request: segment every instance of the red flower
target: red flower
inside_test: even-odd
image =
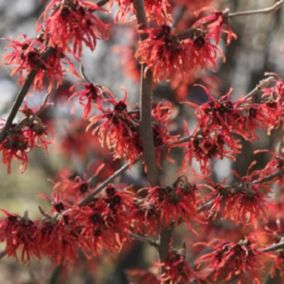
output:
[[[157,81],[166,80],[176,77],[182,77],[185,72],[186,74],[186,67],[184,63],[184,59],[186,58],[187,54],[185,46],[181,43],[177,37],[171,30],[169,26],[164,25],[156,28],[150,28],[142,30],[141,33],[145,33],[149,36],[146,39],[140,42],[136,53],[136,57],[141,64],[145,64],[147,68],[145,72],[150,68],[153,73],[154,81],[159,82]]]
[[[26,117],[19,123],[18,127],[22,127],[21,128],[24,134],[28,139],[28,143],[30,148],[32,148],[36,146],[39,147],[43,148],[47,150],[48,145],[52,143],[53,142],[48,139],[49,134],[48,133],[48,126],[44,123],[40,117],[40,113],[41,109],[35,109],[35,110],[30,108],[25,104],[23,109],[21,111]]]
[[[78,231],[78,244],[88,258],[98,254],[104,250],[119,250],[129,237],[129,228],[131,221],[129,214],[133,205],[133,195],[128,191],[116,190],[113,186],[109,185],[106,191],[105,197],[98,198],[88,205],[79,207],[74,207],[64,213],[63,216],[68,218],[70,226],[72,226],[74,231]]]
[[[55,194],[59,194],[61,197],[61,201],[66,201],[70,204],[76,204],[76,202],[79,202],[81,198],[85,196],[90,190],[90,186],[87,180],[78,176],[70,176],[70,172],[63,172],[61,176],[60,175],[60,180],[54,183],[53,190]]]
[[[6,242],[5,252],[9,256],[17,257],[17,251],[20,250],[21,261],[29,261],[31,257],[35,257],[40,258],[40,244],[38,241],[39,236],[39,232],[37,224],[33,221],[29,220],[27,216],[21,217],[15,214],[11,214],[4,210],[0,210],[7,216],[0,221],[0,238],[1,242]]]
[[[5,139],[1,142],[0,146],[0,150],[2,153],[2,162],[7,165],[9,174],[11,171],[11,163],[12,159],[16,159],[21,161],[22,165],[21,166],[21,172],[22,172],[26,169],[28,161],[28,156],[27,154],[30,150],[29,145],[29,141],[28,137],[25,136],[22,130],[15,130],[11,129],[13,130],[9,130],[9,133]]]
[[[91,2],[82,0],[66,1],[56,0],[52,0],[47,6],[41,18],[42,22],[39,23],[38,28],[39,30],[43,29],[45,32],[45,36],[48,40],[49,44],[54,47],[59,46],[64,50],[68,49],[68,45],[70,42],[73,46],[73,52],[75,56],[80,57],[82,52],[82,43],[86,44],[91,50],[95,50],[97,39],[107,39],[108,35],[108,25],[102,21],[92,13],[99,11],[105,13],[104,9]]]
[[[19,76],[18,81],[19,85],[23,85],[25,81],[28,74],[33,70],[39,68],[34,80],[33,84],[34,90],[41,90],[44,84],[45,80],[47,80],[47,85],[48,93],[51,92],[52,88],[57,87],[62,84],[63,72],[64,72],[61,63],[62,59],[65,58],[66,63],[69,65],[71,70],[75,75],[75,70],[73,65],[71,61],[66,57],[64,55],[61,49],[55,46],[48,54],[47,58],[43,59],[42,57],[47,49],[44,41],[42,37],[31,39],[24,35],[23,36],[23,40],[20,41],[16,40],[10,40],[10,47],[12,51],[3,56],[3,60],[6,65],[16,65],[16,67],[12,70],[11,75],[17,74]]]
[[[71,87],[70,90],[73,94],[68,98],[68,101],[70,101],[77,96],[80,104],[83,108],[84,109],[83,116],[84,119],[87,119],[92,110],[92,106],[96,106],[97,104],[101,104],[103,100],[111,96],[110,91],[105,88],[105,87],[98,85],[97,85],[90,83],[82,83]],[[83,89],[79,90],[76,91],[77,88],[80,88],[83,87]]]
[[[57,220],[55,219],[48,219],[42,221],[39,226],[40,233],[40,237],[39,242],[42,254],[50,258],[55,264],[60,265],[65,265],[70,263],[74,263],[75,260],[78,256],[78,233],[71,228],[66,222],[66,219]]]
[[[163,283],[178,284],[185,284],[190,283],[193,281],[197,281],[195,282],[199,283],[199,277],[196,272],[192,269],[186,260],[185,256],[173,250],[168,253],[167,259],[159,264],[162,268],[161,282]]]
[[[222,13],[215,13],[200,19],[194,23],[190,29],[183,33],[178,34],[172,31],[170,27],[165,25],[157,28],[149,28],[141,30],[141,33],[147,35],[147,39],[140,41],[136,54],[137,59],[141,64],[145,64],[147,68],[145,72],[149,69],[153,72],[154,81],[169,80],[179,81],[185,78],[195,76],[203,70],[209,68],[215,68],[219,55],[222,55],[218,46],[222,33],[227,34],[227,45],[235,36],[226,23]]]
[[[171,9],[171,5],[169,0],[145,0],[144,2],[146,14],[147,18],[152,22],[159,24],[169,24],[172,22]],[[125,21],[126,20],[128,15],[130,14],[131,18],[134,18],[135,12],[133,4],[133,0],[113,0],[114,4],[116,2],[119,7],[119,9],[116,16],[116,19],[119,20]]]
[[[239,140],[235,140],[225,133],[221,131],[223,129],[215,129],[205,130],[204,132],[197,127],[194,133],[190,137],[189,142],[183,143],[179,145],[185,148],[185,152],[184,156],[183,169],[186,169],[189,162],[190,166],[191,166],[194,159],[200,163],[200,169],[203,174],[208,174],[209,170],[209,163],[213,158],[218,159],[228,158],[234,160],[236,155],[240,153],[241,146]]]
[[[252,225],[257,226],[258,222],[256,221],[265,221],[267,218],[267,199],[266,195],[261,191],[266,190],[270,190],[262,185],[256,184],[252,181],[250,175],[242,178],[240,182],[235,184],[231,186],[223,184],[219,184],[212,187],[213,191],[211,197],[213,196],[212,201],[210,205],[209,215],[210,217],[215,216],[219,213],[223,218],[227,218],[231,220],[236,223],[241,223],[244,225]]]
[[[160,218],[160,223],[164,223],[168,226],[173,222],[178,225],[182,221],[186,222],[190,229],[192,229],[191,222],[194,221],[200,221],[197,212],[195,191],[197,190],[196,186],[188,183],[187,178],[184,176],[178,179],[173,185],[172,187],[151,187],[147,189],[148,194],[144,201],[144,203],[154,208],[159,212]],[[181,180],[185,180],[182,184]]]
[[[260,273],[264,266],[264,254],[257,249],[257,244],[249,239],[244,239],[237,243],[220,240],[214,240],[204,246],[211,247],[213,251],[203,255],[196,261],[197,266],[203,268],[202,272],[204,275],[206,280],[215,282],[218,281],[226,282],[236,278],[239,284],[251,283],[260,284]]]
[[[87,128],[87,129],[92,129],[92,133],[98,136],[100,142],[102,146],[107,146],[112,152],[114,159],[119,159],[126,158],[128,161],[133,162],[140,156],[141,148],[139,138],[139,130],[138,128],[139,124],[137,120],[137,112],[132,113],[128,113],[127,108],[126,102],[127,96],[125,95],[124,99],[119,101],[112,97],[107,101],[112,105],[113,109],[107,108],[103,106],[98,106],[99,111],[103,114],[94,115],[90,120],[91,122]]]

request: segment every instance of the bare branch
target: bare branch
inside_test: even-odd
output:
[[[236,12],[229,13],[226,15],[230,18],[238,17],[240,16],[244,16],[260,14],[265,14],[277,11],[281,7],[284,2],[284,0],[279,0],[281,1],[278,1],[273,5],[269,7],[261,9],[252,10]]]
[[[284,241],[280,241],[279,243],[275,244],[272,245],[265,248],[260,251],[264,252],[269,252],[273,251],[280,250],[284,249]]]
[[[155,156],[154,138],[153,134],[151,113],[152,107],[152,73],[149,69],[145,75],[145,70],[146,66],[144,64],[141,68],[141,78],[140,101],[140,138],[142,143],[143,149],[143,157],[147,171],[148,179],[151,185],[156,185],[159,183],[159,179],[157,166]],[[147,27],[147,22],[144,4],[144,0],[134,0],[133,4],[136,12],[138,24],[140,28]],[[143,40],[146,35],[140,34],[140,39]]]

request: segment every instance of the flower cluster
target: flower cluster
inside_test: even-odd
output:
[[[168,24],[172,22],[171,9],[171,2],[168,0],[145,0],[144,5],[145,3],[145,9],[147,18],[152,22],[159,24]],[[134,18],[135,12],[134,6],[133,4],[134,0],[112,0],[112,2],[118,5],[118,11],[116,17],[116,19],[122,21],[126,21],[128,16],[132,19]]]
[[[192,225],[192,221],[199,221],[202,219],[198,216],[196,194],[197,187],[189,183],[186,176],[180,176],[171,187],[151,187],[142,190],[148,194],[142,201],[138,202],[139,205],[135,212],[136,218],[139,222],[136,224],[135,229],[144,233],[143,230],[145,229],[150,233],[165,225],[168,226],[173,223],[177,225],[184,221],[187,224],[189,228],[193,230]],[[158,226],[155,229],[154,225]]]
[[[213,240],[207,245],[213,251],[203,255],[196,261],[197,266],[202,269],[202,274],[209,280],[215,282],[219,280],[222,281],[229,281],[236,278],[238,279],[238,283],[260,283],[260,275],[261,271],[264,267],[265,259],[265,254],[257,250],[257,244],[248,238],[246,238],[236,243],[222,240]]]
[[[118,100],[109,92],[103,92],[102,95],[103,100],[97,100],[96,108],[101,113],[93,115],[90,119],[90,123],[86,130],[91,130],[94,135],[98,136],[100,142],[102,146],[107,146],[108,149],[112,151],[114,159],[120,159],[125,158],[131,163],[137,160],[142,152],[141,138],[139,132],[140,119],[138,109],[134,109],[133,111],[128,111],[127,106],[127,97],[126,93],[122,100]],[[166,126],[171,123],[172,105],[166,102],[161,102],[154,107],[152,111],[154,140],[156,151],[157,159],[159,159],[163,150],[162,147],[169,149],[177,139],[177,135],[171,135]]]
[[[2,159],[3,163],[7,165],[9,173],[11,170],[11,163],[13,159],[21,160],[22,166],[22,172],[26,169],[28,161],[28,153],[35,147],[40,147],[47,150],[47,147],[51,142],[48,137],[48,127],[41,119],[38,111],[28,108],[26,105],[22,111],[25,116],[23,120],[17,124],[12,125],[7,131],[6,137],[1,142],[0,146],[0,150],[2,154]]]
[[[40,258],[46,256],[50,258],[57,264],[66,264],[75,260],[78,255],[79,250],[82,250],[87,257],[92,257],[106,250],[118,250],[129,237],[129,227],[131,219],[128,218],[128,212],[133,204],[133,195],[127,190],[118,190],[109,184],[104,195],[98,198],[94,198],[92,202],[84,206],[68,203],[67,199],[70,199],[70,194],[64,191],[61,196],[53,195],[52,210],[56,213],[55,217],[51,217],[47,213],[43,212],[44,216],[43,220],[31,221],[26,215],[23,217],[1,210],[7,217],[0,219],[0,241],[6,243],[5,251],[7,255],[16,257],[19,251],[23,261],[28,261],[32,257]],[[73,186],[79,186],[78,191],[85,191],[86,183],[75,179]],[[58,186],[63,186],[57,183],[54,190],[58,190]]]
[[[58,46],[64,50],[68,50],[68,45],[71,44],[73,48],[72,51],[77,58],[81,56],[83,43],[92,50],[96,48],[97,39],[108,39],[108,25],[95,15],[94,12],[104,12],[106,11],[90,1],[78,0],[70,1],[52,0],[46,7],[41,17],[41,20],[38,25],[38,29],[39,31],[43,30],[49,45],[54,47]]]
[[[189,265],[184,255],[183,255],[174,250],[170,251],[165,261],[160,263],[163,272],[161,276],[162,282],[163,283],[172,283],[183,284],[190,283],[193,281],[199,283],[199,279],[200,277]]]
[[[11,75],[18,75],[18,84],[23,85],[28,74],[33,70],[37,70],[33,84],[35,90],[41,90],[46,82],[47,80],[47,88],[49,93],[55,87],[58,87],[62,83],[64,70],[61,62],[63,58],[72,69],[74,68],[72,62],[66,57],[64,55],[61,48],[56,47],[47,49],[43,36],[36,38],[29,38],[23,34],[22,39],[16,40],[9,40],[11,51],[3,56],[3,60],[6,65],[13,65],[16,67],[12,70]]]
[[[191,28],[182,33],[176,33],[170,26],[164,25],[157,27],[144,29],[139,32],[147,35],[147,39],[140,41],[136,55],[138,61],[147,66],[146,73],[149,68],[153,73],[154,81],[158,82],[164,80],[169,80],[180,81],[185,77],[194,77],[201,71],[208,68],[213,69],[216,67],[217,60],[222,54],[218,46],[223,32],[228,35],[227,41],[228,45],[235,36],[234,33],[229,29],[221,13],[216,13],[202,18],[193,24]]]

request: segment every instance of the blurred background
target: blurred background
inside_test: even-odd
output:
[[[27,209],[32,217],[38,216],[38,205],[49,206],[38,197],[38,192],[51,193],[52,183],[63,169],[82,174],[86,168],[90,171],[97,166],[95,161],[105,160],[109,163],[111,159],[106,150],[100,148],[96,140],[83,132],[85,122],[77,120],[80,115],[80,106],[66,104],[69,88],[76,78],[67,75],[63,86],[53,92],[50,101],[55,105],[44,112],[44,119],[52,125],[54,144],[50,145],[48,153],[36,149],[30,153],[28,169],[21,175],[18,163],[13,163],[12,173],[7,175],[7,169],[0,164],[0,208],[21,214]],[[271,14],[234,18],[230,23],[238,38],[225,51],[226,59],[215,72],[208,73],[215,95],[222,95],[232,87],[235,98],[249,92],[264,76],[264,72],[275,72],[284,78],[284,6],[276,12]],[[106,86],[118,96],[123,96],[123,89],[127,90],[130,103],[134,106],[138,103],[138,86],[139,70],[132,58],[136,42],[130,24],[118,24],[113,30],[109,41],[99,43],[94,53],[84,49],[82,62],[89,80]],[[106,256],[99,260],[99,265],[87,263],[81,262],[81,266],[65,276],[60,283],[127,283],[123,272],[125,268],[134,267],[140,257],[144,257],[146,267],[148,257],[150,259],[154,253],[151,249],[145,248],[140,244],[134,244],[124,255]],[[35,35],[34,27],[37,19],[48,1],[28,0],[30,1],[16,0],[12,1],[0,0],[0,43],[1,57],[5,52],[6,38],[14,38],[21,34]],[[57,272],[47,261],[33,262],[29,265],[3,258],[0,262],[0,283],[47,283]],[[275,149],[283,134],[281,131],[275,131],[269,136],[259,132],[259,141],[253,146],[244,142],[244,152],[233,165],[227,160],[215,161],[213,175],[216,180],[229,176],[232,167],[241,174],[245,174],[249,163],[254,159],[252,153],[255,148]],[[198,103],[206,102],[206,97],[200,89],[189,85],[181,91],[170,87],[167,82],[155,87],[155,100],[168,99],[175,104],[177,111],[177,125],[185,118],[194,123],[193,113],[179,104],[179,100],[189,99]],[[11,67],[0,63],[0,116],[4,119],[18,90],[16,78],[10,76]],[[276,1],[270,0],[225,0],[215,2],[211,9],[228,8],[232,11],[255,9],[269,6]],[[141,166],[137,166],[122,177],[122,181],[126,183],[145,184],[141,174]],[[164,184],[171,183],[175,180],[176,168],[165,163],[163,180]],[[31,93],[28,98],[29,105],[34,106],[39,105],[43,100],[46,92]],[[109,168],[115,170],[120,166],[120,162],[111,162]],[[260,166],[265,163],[266,155],[259,155],[258,160]],[[176,161],[182,160],[182,154],[177,151],[174,155]],[[80,147],[82,141],[87,141],[91,145]],[[180,11],[178,7],[173,14],[178,15]],[[179,126],[173,125],[173,132]]]

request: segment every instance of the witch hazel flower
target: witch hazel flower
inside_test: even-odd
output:
[[[92,133],[98,137],[102,146],[107,146],[112,152],[114,159],[126,158],[128,161],[133,162],[138,158],[141,152],[141,148],[139,138],[139,124],[137,118],[137,112],[129,113],[126,104],[127,97],[126,93],[122,100],[118,100],[112,96],[107,101],[109,106],[98,105],[97,107],[100,113],[90,118],[90,123],[86,130],[91,129]]]
[[[79,253],[78,240],[78,232],[73,229],[67,222],[67,218],[56,219],[54,218],[46,218],[38,223],[39,237],[38,242],[40,245],[41,254],[47,257],[56,264],[65,266],[69,264],[73,264],[78,258]]]
[[[200,277],[196,271],[192,268],[190,266],[184,255],[174,250],[171,250],[168,254],[168,255],[165,261],[158,264],[161,268],[163,272],[162,273],[160,279],[161,277],[161,283],[169,283],[174,284],[172,283],[181,284],[185,284],[193,282],[196,283],[200,283]]]
[[[83,43],[92,50],[94,50],[97,43],[97,39],[108,39],[108,34],[109,26],[93,13],[98,12],[106,12],[106,10],[89,1],[79,0],[67,0],[63,1],[59,0],[52,0],[46,7],[42,15],[38,24],[38,30],[43,30],[49,45],[54,47],[58,46],[65,51],[68,50],[68,45],[71,44],[73,53],[75,57],[80,58],[82,51]]]
[[[240,141],[235,139],[231,139],[231,136],[227,134],[222,132],[222,129],[212,129],[203,131],[202,129],[200,130],[198,126],[189,138],[188,142],[181,143],[179,146],[183,147],[184,151],[185,151],[182,169],[185,170],[188,168],[188,164],[193,170],[192,165],[193,161],[195,160],[199,163],[200,167],[200,171],[204,174],[208,174],[210,171],[211,160],[215,159],[221,159],[228,158],[232,160],[235,160],[236,155],[240,153],[241,148]]]
[[[11,171],[11,164],[13,159],[21,161],[21,173],[26,169],[28,162],[28,153],[35,147],[42,148],[47,151],[48,145],[52,143],[50,139],[47,131],[48,127],[41,119],[38,113],[38,110],[34,110],[25,105],[21,111],[25,116],[18,124],[13,124],[7,131],[7,135],[0,144],[0,152],[2,152],[2,157],[3,163],[7,165],[9,174]]]
[[[102,104],[103,101],[105,101],[112,96],[110,92],[106,87],[88,82],[86,83],[80,83],[76,85],[73,85],[70,89],[71,95],[68,99],[68,101],[74,100],[76,98],[78,99],[79,103],[83,108],[83,116],[82,114],[83,119],[87,119],[89,116],[92,110],[92,108],[99,104]]]
[[[24,172],[27,167],[28,161],[28,152],[30,151],[29,144],[29,140],[27,136],[25,135],[21,129],[11,129],[10,128],[9,133],[5,139],[1,142],[0,147],[0,151],[2,154],[2,160],[3,164],[7,165],[7,169],[9,174],[11,171],[11,164],[14,159],[21,161],[21,172]]]
[[[172,6],[170,1],[168,0],[145,0],[144,2],[146,15],[150,22],[152,22],[158,24],[169,24],[172,22],[171,7]],[[114,3],[118,5],[118,11],[116,15],[116,20],[119,21],[126,21],[129,16],[129,19],[134,19],[135,17],[135,12],[133,4],[134,0],[112,0],[112,3]]]
[[[153,77],[155,82],[170,79],[177,76],[182,76],[183,73],[186,72],[186,67],[184,64],[184,59],[186,56],[186,48],[182,44],[177,37],[173,32],[170,26],[164,25],[157,27],[144,29],[139,32],[147,35],[146,39],[139,42],[138,48],[135,55],[139,62],[147,66],[145,73],[149,68],[153,73]]]
[[[160,225],[164,222],[166,226],[168,226],[173,223],[177,225],[184,221],[187,224],[189,228],[193,230],[191,223],[192,221],[196,221],[200,222],[201,218],[198,216],[197,209],[196,193],[197,187],[189,183],[187,177],[182,176],[177,179],[173,186],[161,187],[153,187],[147,188],[147,197],[142,201],[147,205],[153,207],[159,213]]]
[[[11,73],[12,76],[17,75],[19,85],[23,85],[29,73],[33,70],[37,70],[33,84],[33,88],[36,90],[42,90],[46,83],[48,92],[49,94],[54,87],[55,88],[62,84],[64,70],[62,66],[62,62],[68,64],[73,74],[77,74],[72,62],[66,57],[61,49],[57,47],[47,49],[43,36],[35,38],[29,38],[23,34],[21,39],[15,40],[9,40],[9,44],[8,48],[12,50],[3,55],[3,60],[6,65],[13,65],[15,66]]]
[[[245,238],[237,242],[233,242],[216,239],[207,244],[199,243],[201,245],[211,248],[212,251],[201,256],[196,260],[196,264],[199,269],[203,279],[214,283],[220,281],[228,283],[232,280],[236,280],[238,284],[250,284],[248,283],[260,284],[262,279],[260,274],[265,265],[265,253],[263,253],[257,248],[258,244],[249,238]]]
[[[240,181],[232,185],[222,183],[205,186],[212,191],[208,196],[210,203],[208,207],[209,218],[215,218],[219,214],[221,218],[228,219],[237,224],[258,226],[259,223],[268,219],[267,209],[268,199],[266,195],[263,191],[269,192],[270,189],[264,185],[255,183],[251,178],[251,176],[247,176],[240,178]]]
[[[217,64],[217,60],[223,55],[218,45],[221,39],[221,34],[227,34],[227,45],[235,38],[235,35],[226,23],[222,13],[214,13],[214,14],[204,17],[195,22],[189,29],[180,33],[175,32],[169,25],[162,25],[158,27],[140,29],[140,33],[147,35],[146,39],[140,41],[136,54],[138,61],[147,66],[145,73],[149,68],[152,72],[155,83],[164,80],[172,80],[177,81],[181,80],[185,77],[193,77],[197,74],[206,69],[214,69]]]
[[[0,241],[6,243],[5,252],[8,256],[17,257],[20,252],[20,257],[22,261],[30,261],[31,257],[35,257],[40,258],[40,245],[38,241],[39,237],[39,232],[36,223],[30,220],[27,216],[27,213],[23,218],[16,214],[12,214],[4,210],[1,210],[6,217],[0,219]]]
[[[106,190],[104,195],[100,196],[87,205],[81,206],[75,206],[63,213],[62,213],[66,218],[68,215],[69,224],[74,227],[74,230],[78,232],[78,244],[87,257],[91,257],[105,250],[114,251],[120,250],[122,246],[129,238],[129,227],[131,223],[131,218],[129,218],[129,213],[131,211],[134,204],[133,199],[133,194],[125,188],[125,190],[109,185]]]

